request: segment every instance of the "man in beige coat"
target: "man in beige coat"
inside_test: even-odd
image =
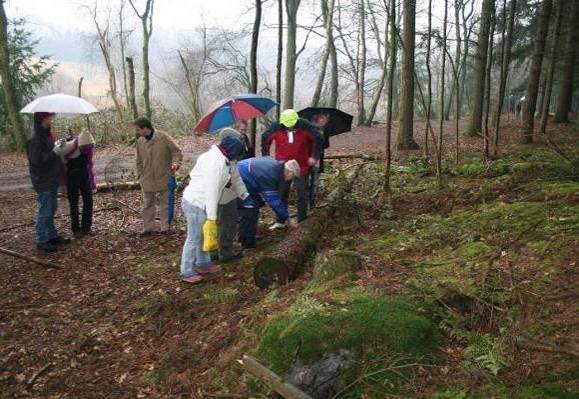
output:
[[[157,200],[159,204],[160,232],[167,232],[169,228],[167,217],[168,187],[169,180],[179,168],[182,161],[182,151],[168,134],[154,129],[149,119],[141,116],[133,122],[138,139],[136,147],[137,153],[136,159],[137,177],[141,186],[144,204],[142,213],[144,229],[141,235],[148,235],[155,231],[155,204]]]

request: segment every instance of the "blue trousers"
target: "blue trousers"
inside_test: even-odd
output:
[[[37,195],[38,210],[36,224],[37,244],[46,244],[49,240],[57,238],[58,234],[54,224],[54,218],[57,208],[57,189],[53,189],[55,190],[38,192]]]

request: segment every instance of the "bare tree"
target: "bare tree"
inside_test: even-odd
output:
[[[568,115],[572,101],[574,77],[577,72],[577,59],[579,36],[579,0],[569,0],[572,4],[572,8],[568,18],[568,26],[566,34],[566,42],[564,54],[564,60],[561,68],[560,75],[561,76],[559,94],[554,118],[554,122],[561,123],[569,123]]]
[[[193,73],[192,72],[188,65],[188,63],[183,55],[182,51],[177,51],[180,62],[183,69],[186,82],[189,90],[190,100],[190,105],[191,115],[194,121],[199,121],[201,116],[200,106],[199,91],[199,84],[200,78]]]
[[[151,117],[152,113],[150,93],[150,76],[149,53],[149,44],[153,31],[153,20],[154,0],[146,0],[146,4],[144,12],[141,14],[136,8],[133,0],[128,0],[136,15],[141,20],[143,39],[142,59],[143,67],[143,94],[142,92],[145,108],[145,112],[146,116]]]
[[[394,80],[397,50],[397,40],[396,17],[396,0],[390,0],[389,9],[387,6],[388,15],[388,19],[390,27],[390,47],[389,70],[387,82],[386,118],[386,125],[385,166],[385,172],[384,191],[390,191],[391,159],[391,137],[392,123],[393,101]],[[385,4],[388,0],[384,0]]]
[[[365,114],[365,83],[367,58],[366,39],[366,23],[365,0],[359,0],[358,9],[358,18],[359,24],[358,37],[357,58],[356,56],[358,75],[359,73],[359,82],[357,86],[357,97],[358,119],[358,125],[362,125],[365,124],[366,115]]]
[[[486,88],[485,101],[484,134],[484,149],[485,157],[489,157],[490,140],[489,123],[490,108],[491,88],[492,85],[491,78],[493,59],[494,33],[496,24],[496,12],[495,5],[492,3],[491,16],[491,23],[489,35],[489,40],[487,54],[487,63],[485,80]]]
[[[24,125],[18,109],[18,101],[10,70],[10,58],[8,42],[8,22],[4,7],[4,0],[0,0],[0,76],[2,83],[7,112],[12,125],[11,130],[14,144],[18,150],[24,150],[26,133],[25,135]]]
[[[278,0],[278,43],[277,52],[276,75],[276,100],[277,104],[276,110],[277,114],[276,116],[278,120],[280,116],[281,106],[282,83],[281,82],[282,73],[283,51],[283,0]]]
[[[117,94],[117,84],[116,73],[112,57],[112,46],[110,38],[110,13],[104,22],[105,23],[99,22],[98,13],[98,4],[95,0],[92,7],[86,7],[90,14],[96,29],[97,38],[97,42],[104,60],[108,73],[109,91],[108,93],[115,107],[117,114],[119,123],[123,124],[124,118],[122,106]]]
[[[296,45],[297,23],[297,15],[301,0],[286,0],[287,29],[286,52],[285,82],[284,99],[284,108],[293,108],[294,104],[295,78],[295,73],[297,56]]]
[[[431,47],[432,25],[432,0],[428,0],[428,24],[427,33],[426,56],[427,84],[428,102],[427,101],[426,118],[428,122],[431,118],[432,94],[432,86],[431,57]],[[423,149],[425,158],[429,153],[428,147],[429,133],[430,123],[426,123],[425,128],[424,147]]]
[[[415,26],[416,0],[403,0],[403,47],[400,104],[399,129],[397,147],[400,150],[405,150],[420,149],[413,137],[414,97],[415,70],[414,66],[415,36]]]
[[[387,42],[388,38],[388,29],[389,25],[388,18],[386,18],[384,37],[384,43],[380,37],[380,29],[379,29],[375,11],[372,6],[372,2],[368,0],[367,8],[369,11],[371,25],[370,25],[375,35],[376,39],[378,62],[382,69],[378,84],[373,97],[371,106],[366,118],[366,125],[371,126],[373,120],[379,103],[383,96],[384,87],[387,76],[388,64],[388,56],[389,50]],[[382,53],[382,47],[384,47],[383,54]]]
[[[488,44],[489,38],[489,33],[491,21],[491,11],[494,4],[494,0],[483,0],[482,6],[480,27],[476,53],[473,83],[473,88],[472,109],[470,122],[466,133],[471,136],[482,134],[482,122],[485,86]]]
[[[316,108],[319,104],[324,83],[326,76],[327,65],[330,57],[331,49],[334,45],[331,34],[333,30],[333,9],[335,0],[321,0],[320,4],[326,35],[325,47],[320,62],[320,69],[319,69],[317,81],[312,98],[311,106]],[[335,53],[335,48],[333,50]]]
[[[125,20],[124,9],[126,4],[125,0],[120,0],[120,6],[118,12],[118,33],[119,45],[121,61],[121,67],[123,79],[123,83],[124,95],[126,103],[126,107],[130,109],[130,104],[128,92],[128,81],[126,67],[125,63],[126,53],[126,47],[129,36],[132,34],[133,30],[127,30],[125,26]]]
[[[250,55],[251,84],[251,93],[257,93],[258,89],[258,79],[257,58],[257,54],[261,21],[262,13],[262,0],[255,0],[255,15],[252,35]],[[251,122],[250,132],[253,154],[250,155],[255,156],[256,138],[256,123],[254,119]]]
[[[441,82],[440,91],[440,114],[439,139],[437,153],[437,181],[439,189],[443,187],[442,174],[442,160],[443,140],[445,112],[444,113],[445,101],[445,77],[447,36],[448,5],[448,0],[444,0],[444,7],[443,30],[442,28],[443,36],[441,45],[442,47],[442,62],[440,82]]]
[[[552,8],[552,0],[543,0],[539,17],[539,21],[528,79],[526,93],[526,100],[522,111],[523,115],[522,140],[523,143],[530,143],[533,141],[534,121],[537,99],[538,90],[541,76],[541,68],[544,55],[549,24]]]
[[[126,57],[125,60],[127,64],[128,84],[128,98],[132,112],[132,115],[135,120],[139,116],[138,107],[136,102],[135,85],[135,80],[134,63],[132,57]]]
[[[557,48],[559,45],[563,5],[561,1],[558,1],[555,27],[555,32],[552,39],[551,48],[551,56],[546,79],[547,83],[546,87],[545,98],[543,102],[543,107],[541,115],[540,128],[540,133],[544,135],[546,130],[546,126],[548,121],[549,111],[550,106],[554,72],[557,60],[557,55],[558,53]]]

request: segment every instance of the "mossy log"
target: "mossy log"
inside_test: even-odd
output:
[[[327,252],[319,254],[316,259],[312,283],[315,284],[333,280],[334,279],[345,274],[354,273],[360,270],[362,266],[362,259],[359,253],[354,251],[338,250],[332,250]]]
[[[254,280],[256,285],[261,288],[268,288],[275,284],[283,285],[296,278],[303,272],[305,264],[316,252],[318,245],[318,240],[339,211],[342,198],[350,192],[362,168],[362,163],[345,173],[339,174],[335,187],[326,198],[329,206],[319,209],[295,229],[290,229],[284,239],[264,254],[256,263],[254,269]]]

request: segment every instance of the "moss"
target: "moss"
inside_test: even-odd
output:
[[[479,160],[475,160],[459,165],[451,170],[451,174],[455,176],[474,177],[483,175],[486,169],[484,164]]]
[[[579,182],[563,180],[564,181],[544,182],[540,185],[541,191],[545,194],[568,195],[579,194]]]
[[[537,241],[531,241],[526,244],[527,249],[532,253],[535,254],[543,255],[547,250],[551,244],[551,242],[549,241],[544,240],[541,240]]]
[[[460,250],[463,256],[467,258],[475,258],[487,255],[491,252],[491,248],[483,242],[479,241],[472,242],[468,242],[461,246]]]
[[[492,397],[498,399],[577,399],[579,396],[579,392],[572,392],[563,386],[556,384],[546,384],[544,385],[524,385],[512,387],[508,387],[492,385],[486,386],[467,396],[468,399],[484,399]]]
[[[314,274],[310,286],[318,285],[333,280],[342,275],[359,271],[361,267],[362,261],[360,254],[354,251],[336,250],[320,254],[316,259],[314,269]]]
[[[441,342],[442,336],[431,321],[418,313],[417,306],[408,299],[367,296],[358,296],[353,301],[340,307],[331,308],[310,307],[311,311],[296,314],[296,307],[273,321],[266,327],[262,339],[255,352],[261,358],[269,362],[275,372],[282,373],[290,367],[294,359],[307,364],[317,361],[326,353],[332,353],[342,349],[349,349],[359,353],[364,353],[368,350],[390,353],[403,353],[411,355],[423,355],[433,352]]]

